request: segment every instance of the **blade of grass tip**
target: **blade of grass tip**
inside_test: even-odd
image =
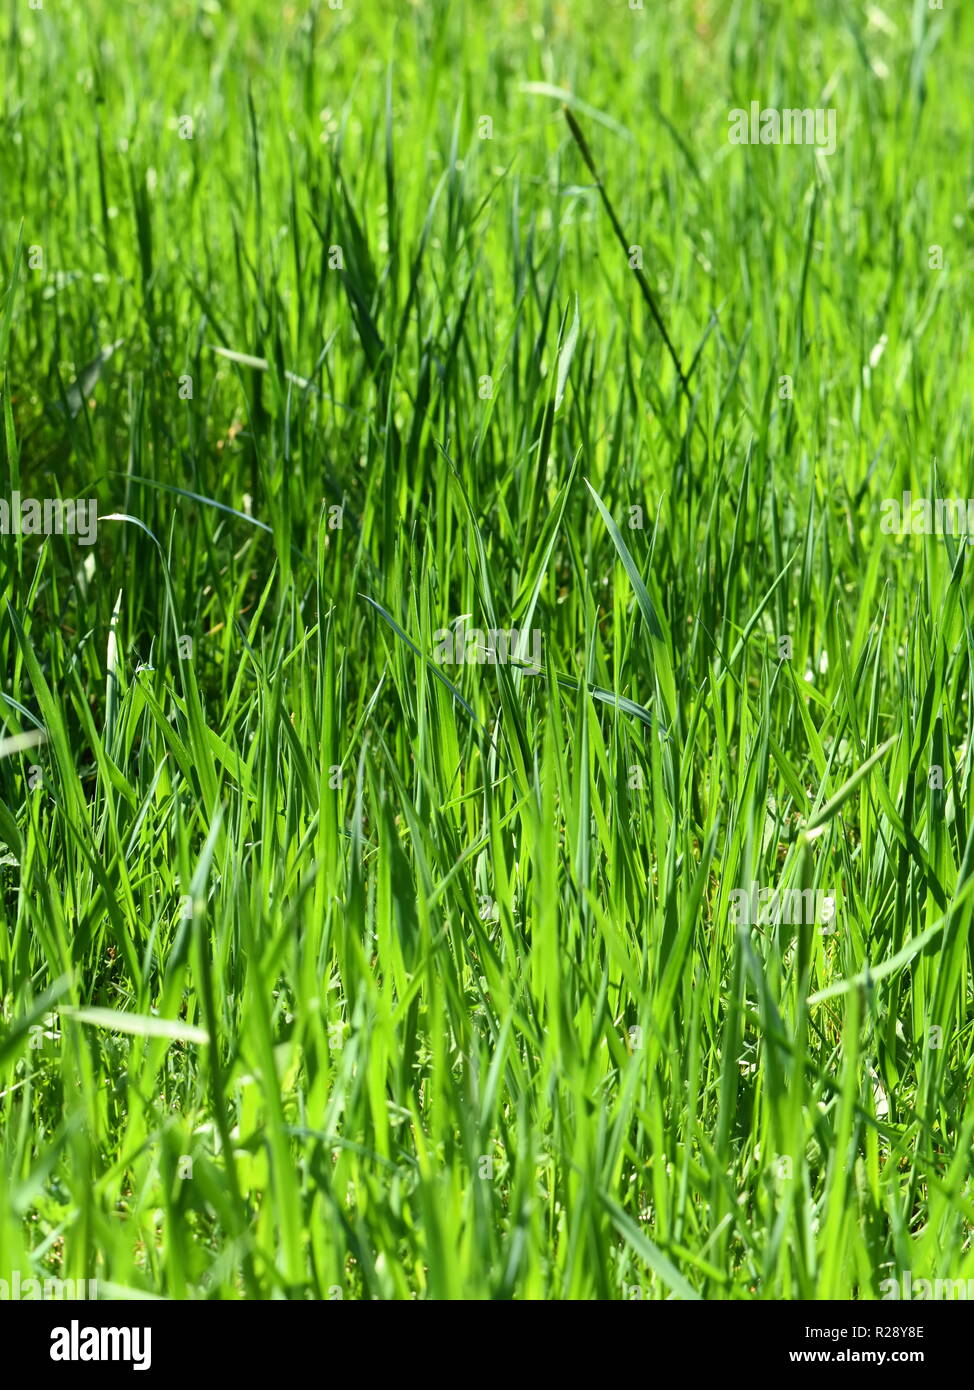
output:
[[[140,1037],[164,1038],[173,1041],[194,1043],[204,1045],[209,1044],[209,1034],[203,1029],[181,1020],[161,1018],[151,1015],[142,1015],[95,1006],[81,1007],[62,1005],[58,1010],[59,1014],[75,1021],[119,1033]]]
[[[554,403],[554,409],[557,413],[563,400],[569,372],[579,336],[580,321],[578,296],[576,292],[575,298],[573,319],[558,356],[557,367],[557,379]]]
[[[550,392],[541,413],[541,430],[539,438],[534,481],[524,537],[524,550],[519,585],[523,582],[533,552],[538,520],[544,495],[548,470],[548,461],[555,418],[563,400],[569,372],[579,336],[579,307],[576,293],[574,318],[566,335],[560,339],[554,396]],[[572,467],[573,473],[577,462],[577,455]]]
[[[603,1192],[599,1192],[599,1196],[615,1229],[631,1249],[649,1266],[665,1285],[685,1301],[698,1301],[700,1296],[656,1245],[646,1237],[636,1224],[622,1209]]]
[[[589,695],[600,702],[634,716],[649,728],[653,728],[657,722],[651,713],[637,703],[623,696],[617,696],[612,692],[595,685],[556,673],[555,678],[559,686],[576,693],[582,686],[586,687]]]
[[[104,739],[106,750],[112,755],[114,750],[113,733],[117,716],[117,702],[119,683],[118,671],[120,666],[117,633],[122,595],[120,588],[114,607],[110,623],[106,655],[106,698]]]
[[[420,649],[408,636],[385,609],[368,595],[360,593],[360,596],[374,608],[402,641],[425,663],[434,676],[441,681],[478,727],[486,733],[472,708],[456,688],[441,671],[426,658]]]
[[[803,829],[804,838],[809,841],[823,833],[825,826],[834,816],[851,796],[859,784],[897,741],[901,735],[895,734],[884,742],[853,774],[830,800],[815,814],[810,818]]]
[[[27,732],[2,738],[0,738],[0,758],[8,757],[44,743],[47,737],[46,733],[42,731],[32,730]]]
[[[847,993],[856,988],[873,985],[903,969],[923,950],[932,944],[944,930],[950,916],[949,910],[918,935],[909,939],[895,955],[875,966],[867,964],[864,970],[849,978],[844,979],[808,996],[807,1002],[810,1006]],[[951,910],[955,912],[971,894],[965,890],[955,899]],[[971,879],[968,889],[974,884]]]
[[[596,184],[603,204],[609,217],[618,240],[628,259],[630,243],[627,239],[606,192],[604,185],[582,131],[568,106],[564,106],[563,111],[571,133]],[[693,400],[688,380],[646,277],[641,269],[634,267],[634,272],[642,295],[660,332],[679,379],[682,390],[691,404]]]
[[[608,115],[584,101],[565,88],[541,81],[526,81],[519,84],[519,90],[526,94],[550,97],[577,111],[582,115],[604,126],[632,146],[636,143],[635,138],[630,130]]]
[[[650,636],[654,670],[666,708],[667,726],[672,728],[676,719],[676,689],[671,655],[668,645],[667,637],[642,577],[616,523],[602,500],[589,481],[585,478],[585,483],[594,499],[630,581],[641,613],[646,623]]]
[[[257,518],[240,511],[226,504],[176,485],[134,474],[129,474],[130,481],[163,490],[221,511],[263,531],[273,536],[273,528]],[[118,515],[104,519],[119,519]]]
[[[270,365],[267,359],[255,356],[212,344],[207,344],[209,350],[235,364],[264,372],[270,372]],[[289,370],[284,370],[285,379],[302,389],[317,391],[317,387],[314,382]]]

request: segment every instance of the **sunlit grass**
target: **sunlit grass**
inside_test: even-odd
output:
[[[882,534],[883,498],[971,491],[971,13],[902,5],[882,23],[860,3],[501,5],[106,5],[8,5],[3,24],[0,258],[4,495],[95,499],[98,538],[0,536],[0,1267],[185,1298],[877,1298],[887,1276],[972,1278],[972,640],[966,546],[955,538]],[[728,111],[752,102],[837,109],[837,152],[729,144]],[[835,897],[835,923],[738,922],[732,895],[751,886]],[[439,663],[442,632],[539,632],[541,661]]]

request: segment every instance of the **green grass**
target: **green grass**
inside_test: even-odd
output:
[[[970,492],[974,16],[966,4],[648,0],[644,11],[611,4],[218,4],[3,4],[0,253],[3,494],[97,499],[98,538],[0,536],[1,738],[41,732],[43,743],[0,745],[0,1272],[97,1279],[108,1296],[141,1290],[170,1297],[529,1298],[875,1299],[888,1276],[974,1278],[972,904],[971,581],[962,542],[880,532],[882,498]],[[836,108],[837,153],[728,143],[728,112],[751,104]],[[469,628],[539,629],[543,666],[435,663],[437,633],[465,616]],[[835,893],[836,927],[736,924],[731,893],[750,884]]]

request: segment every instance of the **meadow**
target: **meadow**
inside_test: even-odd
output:
[[[965,498],[971,487],[974,269],[974,12],[959,0],[631,1],[314,0],[268,7],[251,0],[5,0],[0,13],[0,473],[0,1157],[0,1278],[96,1280],[102,1298],[876,1300],[905,1281],[974,1279],[972,593],[966,533],[884,527],[891,498]],[[825,921],[738,908],[782,896],[832,903]],[[762,123],[785,109],[832,117]]]

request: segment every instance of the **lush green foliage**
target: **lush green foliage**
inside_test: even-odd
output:
[[[0,745],[0,1271],[46,1272],[170,1296],[609,1298],[877,1297],[888,1275],[971,1277],[972,1163],[972,639],[964,541],[881,532],[882,498],[970,491],[974,17],[968,4],[675,0],[557,3],[163,4],[9,0],[3,10],[0,262],[4,495],[97,499],[98,538],[0,536],[3,735],[44,733],[44,743]],[[729,144],[728,112],[751,104],[836,109],[838,150]],[[437,632],[466,617],[469,627],[540,630],[543,663],[436,665]],[[753,883],[833,893],[836,927],[736,922],[730,894]],[[653,301],[689,382],[684,390],[649,303]],[[562,110],[567,101],[610,207]]]

